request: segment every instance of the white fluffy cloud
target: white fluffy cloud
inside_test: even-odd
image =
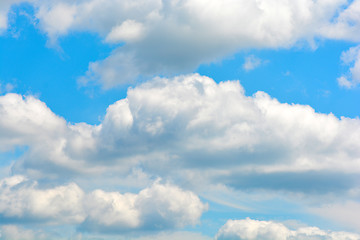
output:
[[[360,235],[352,233],[344,232],[339,232],[325,231],[320,229],[316,227],[305,227],[299,228],[295,230],[291,230],[281,223],[278,223],[270,221],[263,221],[253,220],[248,218],[243,220],[228,220],[225,225],[221,227],[216,237],[217,240],[286,240],[316,240],[314,239],[323,240],[358,240],[360,237]]]
[[[14,176],[14,177],[3,179],[0,183],[0,214],[2,219],[15,219],[29,221],[40,221],[60,223],[78,223],[84,220],[84,215],[82,207],[82,203],[84,194],[82,190],[75,184],[71,184],[50,189],[39,189],[36,185],[36,183],[26,182],[24,178],[20,176]]]
[[[329,24],[332,17],[346,1],[339,0],[331,1],[247,1],[235,1],[229,0],[224,2],[212,1],[185,1],[159,1],[147,10],[146,14],[140,17],[136,16],[123,21],[122,25],[130,21],[135,21],[142,26],[140,35],[136,32],[135,36],[141,35],[141,40],[140,37],[124,39],[126,45],[119,48],[107,58],[90,64],[87,74],[82,78],[81,82],[94,81],[100,81],[105,88],[134,81],[141,75],[171,74],[182,73],[192,71],[201,63],[214,61],[244,48],[289,48],[301,40],[310,41],[315,37],[323,35],[317,30]],[[78,5],[79,13],[83,12],[81,5]],[[107,37],[113,36],[113,29]],[[104,31],[109,32],[108,28]]]
[[[14,177],[2,179],[0,183],[0,217],[3,222],[14,220],[26,222],[43,222],[51,224],[80,224],[82,229],[87,231],[110,232],[128,231],[142,229],[155,229],[159,230],[166,229],[181,228],[190,225],[194,225],[198,224],[202,213],[207,210],[207,205],[201,202],[199,198],[193,193],[189,191],[185,191],[175,186],[167,184],[154,183],[152,186],[141,191],[137,194],[129,193],[122,194],[118,192],[106,192],[99,189],[86,194],[74,183],[57,187],[44,189],[38,187],[36,182],[28,181],[23,176],[14,176]],[[11,226],[10,229],[16,231]]]
[[[44,103],[35,98],[30,96],[25,98],[16,94],[7,94],[0,97],[0,114],[5,117],[0,118],[0,127],[1,135],[0,140],[1,150],[7,150],[15,145],[24,145],[32,142],[36,143],[43,142],[50,137],[55,138],[59,136],[63,136],[66,128],[66,122],[63,118],[58,117],[49,109],[48,109]]]
[[[57,1],[49,0],[45,1],[33,0],[32,4],[36,7],[36,16],[39,20],[39,26],[49,37],[50,43],[55,44],[58,37],[64,36],[73,31],[89,31],[97,33],[104,38],[105,42],[114,43],[122,42],[126,44],[117,49],[106,59],[90,63],[88,72],[79,81],[85,84],[90,81],[99,81],[106,88],[135,81],[140,76],[146,76],[160,74],[175,74],[193,71],[199,64],[216,60],[245,48],[286,48],[294,46],[298,41],[308,41],[312,44],[314,38],[323,37],[330,39],[341,39],[359,41],[359,34],[360,22],[358,17],[360,1],[332,0],[315,1],[311,0],[283,1],[279,0],[265,1],[228,0],[220,2],[215,0],[208,1],[198,0],[165,1],[159,0],[143,1],[118,0],[112,1],[96,0],[72,2],[67,0]],[[6,25],[6,14],[0,12],[0,25]],[[6,5],[4,12],[6,12],[12,2],[5,1]]]
[[[197,74],[177,77],[173,79],[159,78],[128,90],[128,97],[109,106],[103,122],[95,127],[84,123],[72,125],[68,124],[61,118],[56,116],[41,102],[31,97],[26,98],[13,94],[4,95],[0,100],[2,115],[0,122],[0,129],[5,133],[0,138],[7,148],[19,144],[28,145],[29,149],[16,163],[13,170],[18,173],[24,173],[37,177],[78,173],[101,173],[105,171],[115,171],[125,173],[134,167],[140,166],[147,173],[172,178],[187,178],[199,171],[204,171],[196,183],[206,179],[238,188],[256,188],[310,192],[319,192],[346,191],[356,186],[356,178],[359,174],[360,154],[360,120],[345,118],[339,119],[332,115],[318,114],[309,106],[283,104],[260,91],[253,96],[247,97],[238,81],[230,81],[217,84],[211,79]],[[179,173],[176,169],[183,169],[187,174]]]
[[[91,193],[88,197],[86,208],[88,212],[88,216],[82,226],[83,230],[119,232],[140,229],[163,229],[180,228],[189,225],[197,225],[202,214],[207,209],[207,205],[203,204],[197,196],[191,192],[182,190],[177,187],[169,185],[162,185],[155,183],[154,185],[141,191],[137,194],[122,194],[114,192],[108,193],[101,190],[97,190]]]

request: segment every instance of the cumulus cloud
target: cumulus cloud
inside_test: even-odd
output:
[[[268,240],[304,240],[308,239],[315,240],[313,239],[326,240],[356,240],[360,238],[360,235],[354,233],[342,232],[338,232],[328,231],[322,230],[316,227],[305,227],[299,228],[295,230],[291,230],[281,223],[278,223],[270,221],[263,221],[253,220],[249,218],[242,220],[228,220],[225,225],[221,227],[216,236],[216,240]]]
[[[119,232],[143,229],[151,230],[154,229],[161,230],[166,229],[181,228],[190,225],[194,225],[198,224],[202,213],[207,210],[207,205],[201,202],[199,198],[192,192],[183,190],[175,186],[167,184],[154,183],[151,187],[144,189],[137,194],[129,193],[122,194],[118,192],[108,192],[98,189],[87,194],[78,186],[74,183],[69,184],[52,188],[43,189],[37,186],[37,182],[27,180],[21,176],[16,176],[8,178],[2,179],[0,183],[0,217],[3,222],[10,222],[14,220],[25,222],[43,222],[49,224],[72,224],[79,225],[82,230],[93,232]],[[16,233],[17,228],[10,226],[8,230],[12,233]]]
[[[352,88],[358,86],[360,82],[360,46],[356,46],[349,49],[349,50],[342,53],[341,58],[343,64],[350,66],[349,71],[346,75],[343,75],[336,80],[338,80],[338,84],[342,87],[348,88]]]
[[[357,42],[360,40],[359,36],[360,24],[359,26],[360,20],[359,16],[360,10],[360,0],[354,0],[356,1],[351,1],[349,5],[345,8],[341,10],[339,9],[337,16],[328,24],[321,27],[319,30],[322,35],[327,38],[336,39],[344,39]]]
[[[180,228],[189,225],[196,225],[203,212],[207,209],[207,205],[203,204],[197,196],[191,192],[181,190],[180,188],[169,185],[161,185],[156,183],[149,188],[143,190],[136,194],[107,193],[101,190],[97,190],[93,192],[88,196],[88,200],[86,204],[86,209],[88,209],[88,216],[80,229],[92,231],[103,231],[116,232],[127,231],[137,229],[163,229]]]
[[[26,221],[43,221],[51,223],[78,223],[83,221],[84,215],[82,205],[84,192],[75,184],[71,184],[50,189],[40,189],[36,186],[36,182],[26,182],[22,176],[14,176],[14,177],[3,179],[0,183],[0,215],[2,219],[9,220],[14,219]]]
[[[44,138],[63,136],[66,128],[66,121],[63,119],[55,115],[51,110],[47,108],[46,104],[31,96],[24,98],[20,95],[16,94],[7,94],[3,96],[0,96],[0,113],[3,117],[0,121],[0,130],[2,134],[1,141],[1,150],[7,150],[15,145],[24,145],[33,142],[45,142]]]
[[[125,0],[105,1],[101,0],[79,1],[46,1],[32,0],[39,23],[39,27],[49,36],[49,42],[55,45],[58,38],[75,31],[88,31],[97,33],[108,43],[125,43],[114,51],[109,57],[89,64],[88,72],[79,81],[83,83],[98,82],[102,84],[107,88],[126,83],[133,82],[141,76],[151,76],[159,74],[166,74],[171,75],[193,71],[202,63],[211,62],[225,57],[245,48],[286,48],[294,46],[298,41],[306,41],[313,42],[314,38],[323,37],[331,39],[342,39],[358,41],[359,23],[359,0],[349,3],[345,0],[317,1],[310,0],[284,1],[275,0],[271,1],[238,1],[228,0],[221,2],[214,0],[210,1],[194,0],[171,1],[153,0],[149,1],[139,0],[135,1]],[[5,13],[0,14],[0,24],[5,25],[6,20]],[[5,1],[7,6],[3,12],[7,12],[12,1]]]
[[[360,137],[360,123],[358,119],[338,118],[331,114],[318,114],[310,106],[283,104],[261,91],[252,96],[245,96],[244,91],[238,81],[228,81],[217,84],[212,79],[196,74],[176,77],[172,79],[158,78],[128,90],[127,98],[110,105],[102,123],[94,126],[83,123],[73,125],[52,113],[45,104],[31,97],[24,98],[14,94],[4,95],[0,100],[2,115],[0,122],[0,130],[5,133],[0,138],[7,150],[12,146],[20,144],[29,146],[29,150],[15,163],[13,170],[17,173],[25,173],[35,177],[81,173],[102,173],[106,171],[116,171],[126,174],[130,169],[141,166],[146,173],[172,178],[187,178],[201,170],[201,178],[239,188],[256,188],[308,192],[319,192],[346,191],[354,187],[359,173],[360,149],[358,145]],[[183,169],[187,174],[178,173],[177,169]]]

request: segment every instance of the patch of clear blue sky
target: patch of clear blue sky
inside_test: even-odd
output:
[[[360,114],[360,106],[357,104],[360,100],[360,88],[350,89],[345,89],[338,86],[336,79],[348,71],[348,68],[341,63],[340,57],[342,52],[355,45],[354,43],[338,41],[323,41],[318,43],[317,49],[303,48],[297,48],[273,50],[261,50],[243,51],[233,56],[218,63],[199,66],[198,73],[214,78],[216,81],[239,80],[246,92],[246,95],[251,95],[258,91],[263,91],[276,98],[281,102],[309,105],[314,108],[316,112],[327,113],[333,112],[337,117],[345,116],[348,117],[358,117]],[[244,58],[252,54],[266,62],[252,71],[246,71],[241,67],[244,63]]]
[[[332,229],[337,230],[336,226],[331,222],[311,214],[299,204],[293,203],[280,198],[271,198],[273,199],[252,203],[253,210],[246,211],[230,207],[202,199],[203,202],[209,202],[209,210],[202,215],[201,224],[194,227],[187,227],[185,230],[189,231],[200,232],[205,235],[210,236],[215,236],[219,229],[230,219],[244,219],[248,217],[252,219],[263,221],[273,221],[282,222],[293,221],[298,224],[302,225],[315,226],[325,229]]]
[[[35,95],[44,102],[57,114],[72,122],[86,122],[92,124],[97,124],[105,113],[107,106],[126,96],[126,86],[104,91],[97,86],[79,88],[76,79],[86,73],[89,63],[106,58],[115,47],[104,44],[100,36],[92,33],[72,33],[58,40],[62,51],[46,47],[47,37],[37,27],[32,24],[34,11],[30,5],[22,4],[13,8],[13,12],[11,16],[11,26],[6,34],[0,37],[0,85],[10,83],[15,86],[13,92],[28,95]],[[217,63],[201,65],[196,71],[212,78],[217,82],[229,80],[239,80],[244,87],[247,95],[251,95],[257,91],[264,91],[276,98],[281,102],[305,104],[312,106],[317,112],[328,113],[332,112],[337,116],[356,117],[360,115],[360,107],[357,103],[360,99],[360,89],[344,89],[339,87],[335,79],[348,70],[341,63],[340,58],[341,52],[356,44],[347,42],[333,41],[320,41],[316,50],[307,47],[275,50],[252,50],[242,51],[231,57]],[[253,55],[267,62],[252,71],[245,71],[242,67],[245,56]]]
[[[33,15],[33,11],[32,7],[26,4],[12,8],[14,12],[11,25],[7,33],[0,37],[0,83],[3,85],[9,83],[15,86],[13,92],[28,95],[34,95],[44,102],[57,114],[63,117],[70,122],[79,122],[83,121],[94,124],[99,122],[99,118],[105,114],[107,106],[126,95],[126,88],[113,89],[105,92],[98,87],[84,88],[80,88],[77,83],[77,78],[85,74],[89,63],[98,60],[106,58],[111,53],[112,47],[103,43],[100,37],[91,33],[73,33],[63,38],[59,39],[59,45],[62,49],[62,51],[46,47],[47,37],[38,29],[32,24],[30,19]],[[20,14],[24,12],[30,15]]]

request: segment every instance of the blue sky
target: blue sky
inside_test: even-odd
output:
[[[359,211],[360,207],[360,122],[359,118],[360,84],[360,1],[330,0],[269,1],[135,0],[87,0],[75,1],[4,0],[0,5],[0,239],[199,239],[219,239],[360,239]]]

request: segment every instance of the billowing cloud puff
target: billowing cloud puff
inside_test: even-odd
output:
[[[24,98],[22,96],[15,94],[7,94],[0,97],[0,114],[5,117],[0,118],[0,126],[1,136],[0,140],[1,150],[7,150],[15,145],[26,145],[31,142],[36,143],[45,142],[51,138],[58,138],[64,136],[66,128],[66,121],[63,119],[55,115],[51,110],[47,108],[46,104],[31,96]]]
[[[2,222],[10,222],[14,220],[25,222],[43,222],[51,224],[79,224],[80,228],[87,231],[110,232],[117,232],[144,229],[150,230],[153,229],[166,229],[181,228],[190,225],[197,225],[203,212],[207,210],[207,205],[202,203],[198,197],[193,193],[168,184],[164,185],[156,182],[151,187],[144,189],[137,194],[129,193],[122,194],[118,192],[106,192],[99,189],[85,194],[81,188],[74,183],[53,188],[43,189],[37,186],[37,182],[29,181],[21,176],[14,176],[14,177],[2,179],[0,183],[0,217]],[[10,226],[8,230],[15,230]]]
[[[58,37],[64,36],[73,31],[88,31],[98,33],[107,43],[126,43],[114,51],[108,58],[89,64],[88,72],[79,81],[83,84],[93,81],[100,81],[105,88],[109,88],[119,84],[124,84],[135,81],[139,76],[150,76],[160,74],[166,74],[170,75],[194,71],[199,64],[216,60],[245,48],[285,48],[293,46],[300,41],[307,41],[312,44],[314,38],[323,37],[330,39],[344,39],[358,42],[360,24],[359,17],[360,1],[332,0],[315,1],[311,0],[282,1],[278,0],[266,1],[238,1],[228,0],[220,2],[215,0],[208,1],[198,0],[165,1],[159,0],[143,1],[120,0],[108,1],[101,0],[79,1],[70,1],[66,0],[58,1],[49,0],[45,1],[32,0],[39,26],[49,37],[50,43],[55,44]],[[20,1],[4,1],[4,11],[0,13],[0,27],[6,28],[6,14],[11,4]]]
[[[320,229],[316,227],[305,227],[299,228],[295,230],[291,230],[284,225],[283,224],[270,221],[263,221],[253,220],[248,218],[243,220],[228,220],[225,225],[221,227],[216,237],[217,240],[316,240],[314,239],[323,240],[358,240],[360,237],[360,235],[352,233],[344,232],[339,232],[325,231]]]
[[[101,190],[96,190],[89,195],[86,204],[86,208],[88,212],[88,216],[83,224],[81,228],[85,230],[96,231],[103,231],[118,232],[139,229],[167,229],[183,227],[189,225],[193,225],[197,224],[203,212],[207,209],[207,205],[203,204],[197,196],[191,192],[185,191],[170,185],[161,185],[156,183],[150,187],[141,191],[137,194],[120,194],[115,192],[107,193]]]
[[[129,90],[126,98],[115,103],[109,107],[102,123],[96,126],[88,125],[84,123],[72,125],[65,123],[63,119],[56,116],[42,103],[38,100],[30,98],[32,102],[17,95],[5,95],[2,99],[2,109],[12,109],[3,112],[0,122],[0,129],[7,133],[6,138],[0,136],[0,141],[28,145],[29,149],[14,166],[13,170],[18,173],[26,173],[36,177],[54,174],[89,173],[101,173],[105,171],[119,171],[125,173],[134,167],[140,167],[147,173],[172,178],[187,178],[202,172],[194,184],[207,180],[218,182],[237,188],[256,188],[310,192],[320,192],[347,191],[355,186],[359,174],[360,154],[360,123],[359,119],[337,118],[331,114],[318,114],[310,106],[282,104],[261,91],[252,96],[245,96],[244,91],[238,81],[215,83],[212,79],[196,74],[176,77],[172,79],[158,78]],[[29,122],[18,129],[9,127],[25,119]],[[52,123],[47,124],[45,118],[54,118]],[[184,169],[187,174],[179,173],[176,169]]]
[[[3,179],[0,183],[0,215],[2,219],[14,219],[26,221],[41,221],[59,223],[78,223],[83,221],[84,215],[82,205],[84,193],[76,184],[70,184],[65,186],[61,186],[50,189],[41,189],[37,188],[36,183],[27,182],[22,176],[15,176],[14,177]]]

